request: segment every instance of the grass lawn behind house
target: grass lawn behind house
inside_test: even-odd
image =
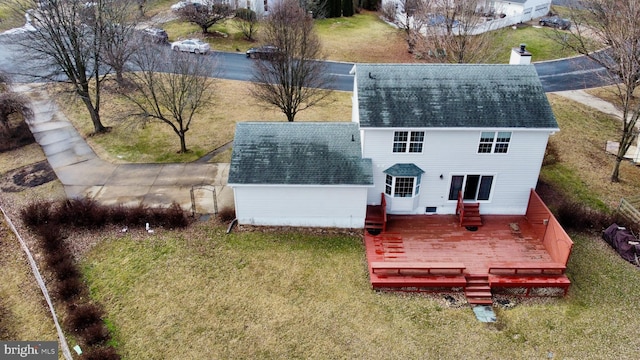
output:
[[[280,233],[246,232],[224,235],[224,228],[199,225],[185,233],[161,233],[152,237],[132,235],[123,237],[109,236],[84,259],[83,266],[94,297],[103,304],[116,331],[116,343],[124,359],[181,358],[201,358],[206,348],[206,358],[245,359],[267,358],[424,359],[525,359],[546,358],[551,353],[554,358],[605,359],[633,359],[640,340],[635,334],[640,321],[629,306],[640,296],[640,272],[619,258],[598,239],[575,235],[576,246],[568,269],[573,285],[568,297],[560,299],[531,299],[510,309],[497,308],[498,323],[484,324],[476,320],[470,308],[449,305],[442,294],[432,296],[378,293],[371,290],[368,282],[363,248],[360,237],[286,232]]]

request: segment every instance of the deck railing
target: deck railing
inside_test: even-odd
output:
[[[543,244],[553,261],[560,264],[567,265],[571,251],[573,246],[573,242],[554,216],[535,191],[532,188],[530,195],[526,216],[530,224],[539,232],[539,236],[543,239]]]

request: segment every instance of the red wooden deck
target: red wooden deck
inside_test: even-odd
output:
[[[483,224],[474,231],[470,231],[460,225],[459,218],[455,215],[388,215],[386,230],[378,235],[372,235],[365,231],[365,243],[371,283],[374,288],[398,288],[413,290],[432,288],[464,288],[468,299],[473,294],[490,302],[491,291],[496,288],[525,288],[528,296],[530,288],[559,288],[565,293],[571,283],[564,273],[572,247],[571,240],[533,190],[526,216],[482,215]]]

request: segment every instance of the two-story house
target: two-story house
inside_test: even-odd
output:
[[[369,189],[368,204],[379,204],[383,192],[386,199],[387,212],[393,214],[454,214],[459,192],[465,200],[480,203],[482,214],[523,215],[526,211],[531,188],[535,188],[549,135],[559,130],[549,103],[533,66],[527,65],[359,64],[354,67],[355,77],[352,120],[360,127],[363,157],[372,159],[374,187]]]

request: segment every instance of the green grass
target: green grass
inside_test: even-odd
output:
[[[517,47],[522,43],[527,44],[526,48],[532,55],[532,62],[550,60],[578,55],[569,49],[560,45],[551,38],[555,30],[547,27],[535,27],[530,25],[520,26],[515,30],[511,28],[506,28],[492,32],[492,46],[498,49],[497,63],[508,63],[512,48]]]
[[[26,20],[25,21],[24,13],[17,12],[14,7],[17,0],[8,0],[0,2],[0,32],[2,32],[13,28],[20,27],[24,25]]]
[[[204,349],[208,358],[352,358],[365,359],[408,358],[461,358],[521,359],[544,358],[552,351],[554,358],[609,359],[632,359],[640,341],[633,333],[640,322],[630,307],[640,294],[640,273],[620,259],[601,242],[585,236],[574,236],[575,246],[568,272],[574,285],[565,299],[533,299],[509,309],[498,309],[498,324],[481,324],[468,307],[450,307],[441,295],[426,296],[378,293],[371,290],[368,282],[363,248],[359,237],[288,232],[277,233],[243,232],[226,235],[221,227],[201,225],[190,233],[163,233],[150,237],[106,237],[82,263],[94,297],[106,307],[110,321],[118,329],[116,341],[124,358],[202,358]]]
[[[559,125],[560,131],[550,137],[549,143],[558,151],[559,163],[543,167],[541,173],[541,178],[548,182],[554,183],[575,199],[598,209],[606,208],[615,210],[622,197],[636,196],[640,185],[640,169],[629,162],[623,162],[620,169],[621,183],[610,183],[610,177],[614,163],[614,156],[605,152],[605,145],[607,140],[618,141],[620,132],[620,123],[616,118],[553,94],[549,98],[554,112]]]
[[[22,250],[18,241],[5,222],[4,217],[0,213],[0,245],[3,249],[0,253],[0,266],[4,275],[0,285],[0,340],[57,340],[57,336],[52,318],[46,307],[42,305],[43,299],[39,288],[36,284],[25,254]]]

